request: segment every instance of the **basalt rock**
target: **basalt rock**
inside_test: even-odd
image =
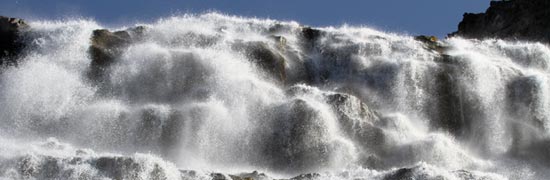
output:
[[[22,42],[21,35],[25,30],[29,28],[29,25],[22,19],[0,16],[0,66],[5,65],[16,64],[15,60],[26,45]]]
[[[449,35],[452,36],[459,36],[467,38],[474,38],[478,39],[491,38],[497,38],[515,40],[519,40],[538,41],[547,43],[550,42],[550,21],[548,21],[548,17],[550,17],[550,1],[544,0],[508,0],[506,1],[491,1],[490,6],[485,13],[473,14],[475,13],[465,13],[462,21],[458,26],[458,31]]]

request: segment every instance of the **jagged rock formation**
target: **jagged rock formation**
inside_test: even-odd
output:
[[[452,36],[459,36],[467,38],[475,38],[477,39],[492,38],[511,39],[547,42],[550,42],[550,21],[548,21],[548,17],[550,17],[550,1],[544,0],[508,0],[504,1],[491,1],[490,6],[485,13],[473,14],[475,13],[465,13],[462,21],[458,26],[458,31],[449,35]]]
[[[25,21],[21,19],[8,17],[0,16],[0,65],[11,64],[15,63],[15,58],[24,47],[24,43],[21,42],[20,34],[24,31],[29,28],[29,27]]]

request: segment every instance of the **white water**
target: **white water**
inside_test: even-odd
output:
[[[233,173],[259,171],[273,177],[286,178],[305,173],[319,172],[319,179],[389,179],[401,168],[412,168],[410,177],[420,179],[544,179],[550,177],[546,170],[550,164],[549,113],[550,97],[548,92],[550,51],[548,46],[536,43],[508,42],[497,40],[476,41],[453,38],[441,41],[450,57],[442,60],[437,52],[428,50],[411,36],[381,32],[364,27],[318,28],[325,33],[311,43],[302,37],[299,23],[234,17],[212,13],[165,18],[153,24],[148,24],[142,40],[131,44],[107,71],[106,80],[101,83],[89,79],[91,61],[88,52],[92,30],[104,28],[91,20],[33,21],[27,35],[31,44],[17,66],[3,67],[0,76],[0,176],[6,178],[51,178],[70,179],[74,178],[179,179],[208,179],[210,172]],[[245,52],[243,42],[265,42],[270,51],[285,58],[286,81],[281,82],[253,62]],[[129,159],[114,165],[122,170],[101,164],[100,158],[113,160],[117,157]],[[283,44],[272,39],[271,35],[283,36],[287,41]],[[197,175],[187,175],[178,170],[197,170]],[[345,97],[340,105],[333,97]]]

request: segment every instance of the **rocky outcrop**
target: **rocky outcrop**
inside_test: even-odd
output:
[[[268,176],[263,173],[259,173],[256,171],[251,172],[253,173],[248,173],[232,174],[212,173],[211,172],[210,177],[214,180],[272,180],[272,178]],[[190,172],[195,172],[193,171],[187,171]]]
[[[309,51],[313,50],[315,46],[315,42],[324,34],[324,32],[318,29],[316,29],[309,27],[305,26],[307,27],[301,27],[300,31],[299,36],[302,40],[303,43],[302,44],[304,50]]]
[[[147,173],[151,179],[167,179],[165,172],[159,164],[153,164],[153,169],[149,169],[145,168],[143,163],[141,163],[135,159],[126,157],[101,157],[90,162],[102,175],[114,179],[138,179],[143,173]]]
[[[433,36],[429,36],[421,35],[419,36],[415,36],[414,39],[418,41],[423,43],[425,49],[434,51],[439,53],[440,54],[444,54],[448,47],[444,46],[440,41],[438,41],[437,37]]]
[[[267,72],[275,79],[279,81],[284,83],[286,79],[285,64],[285,59],[279,51],[275,49],[270,47],[267,43],[258,41],[249,42],[236,43],[233,49],[241,51],[246,55],[251,62]],[[283,37],[277,36],[273,36],[274,40],[278,41],[278,46],[283,46],[286,41]]]
[[[420,165],[408,168],[402,168],[394,170],[390,172],[384,176],[383,180],[402,180],[417,179],[432,180],[451,179],[449,178],[456,179],[482,179],[486,180],[495,179],[495,178],[488,175],[482,174],[478,174],[465,170],[461,170],[451,171],[446,174],[438,174],[430,173],[431,168]]]
[[[300,99],[295,99],[276,108],[277,111],[275,119],[279,121],[271,121],[268,127],[272,127],[260,141],[268,143],[262,143],[262,155],[267,162],[268,166],[278,171],[294,173],[305,172],[310,172],[322,167],[330,161],[330,155],[336,151],[329,140],[329,134],[326,123],[319,123],[318,121],[323,118],[314,105],[306,100]]]
[[[133,42],[137,41],[142,38],[142,36],[146,28],[142,26],[137,27],[122,31],[111,32],[105,29],[94,30],[91,39],[91,45],[89,49],[90,56],[92,60],[91,65],[91,71],[90,75],[92,79],[97,79],[103,76],[103,73],[106,69],[110,65],[115,62],[115,59],[119,57],[123,53],[123,49],[130,45],[132,41]]]
[[[301,34],[302,38],[303,38],[308,41],[313,41],[320,37],[322,34],[322,32],[320,30],[309,27],[302,27],[301,30]]]
[[[546,43],[550,42],[550,21],[548,21],[548,17],[550,17],[550,1],[544,0],[507,0],[505,1],[491,1],[490,6],[485,13],[473,14],[475,13],[465,13],[462,21],[458,26],[458,31],[449,35],[452,36],[458,36],[466,38],[474,38],[478,39],[491,38],[496,38],[516,40],[522,40],[546,42]]]
[[[371,108],[360,99],[350,94],[333,92],[323,92],[321,94],[322,100],[330,106],[336,116],[338,121],[337,123],[345,136],[356,143],[357,145],[363,147],[360,149],[367,149],[370,151],[380,151],[379,147],[385,143],[385,135],[382,129],[379,127],[383,120],[380,113]],[[287,93],[292,96],[312,95],[317,93],[315,89],[309,88],[306,86],[294,86],[288,89]],[[369,156],[364,159],[360,160],[362,165],[366,167],[373,168],[381,167],[381,163],[377,157],[373,156]]]
[[[0,65],[7,65],[16,63],[15,58],[17,57],[24,47],[24,43],[21,40],[21,33],[28,29],[29,25],[22,19],[0,16]]]

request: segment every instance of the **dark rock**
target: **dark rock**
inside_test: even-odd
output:
[[[136,139],[134,143],[141,147],[149,147],[151,151],[155,151],[159,144],[159,140],[162,134],[163,126],[162,117],[159,116],[158,112],[155,111],[155,109],[146,108],[141,111],[141,120],[137,128],[138,134],[137,132]]]
[[[536,101],[540,101],[539,95],[544,88],[539,79],[534,76],[520,76],[512,80],[506,87],[507,101],[507,110],[510,121],[509,125],[512,145],[508,152],[511,156],[523,159],[529,159],[541,164],[550,165],[550,155],[547,153],[550,148],[550,141],[539,135],[545,133],[547,128],[545,125],[546,117],[540,113],[540,109],[544,109],[544,105]]]
[[[106,176],[113,179],[140,179],[140,173],[142,173],[146,170],[143,163],[139,162],[134,159],[130,157],[100,157],[93,162],[94,167],[101,173]],[[166,175],[162,167],[158,164],[154,164],[154,167],[152,171],[148,173],[151,179],[166,179]]]
[[[287,45],[287,39],[285,37],[281,36],[271,35],[273,36],[268,36],[276,42],[277,46],[278,49],[279,47],[279,50],[284,51]]]
[[[385,178],[384,176],[384,180],[402,180],[413,179],[413,178],[415,174],[412,168],[401,168],[390,174],[388,174]]]
[[[437,37],[433,36],[428,36],[422,35],[420,36],[416,36],[414,39],[423,43],[426,49],[435,51],[439,53],[443,53],[449,48],[444,46],[438,41]]]
[[[545,120],[544,117],[538,117],[541,116],[537,112],[538,109],[542,109],[541,105],[537,102],[539,97],[538,96],[543,90],[543,85],[541,85],[540,80],[533,76],[525,76],[521,77],[514,78],[506,87],[507,93],[507,103],[509,115],[515,119],[529,125],[534,127],[528,131],[536,131],[534,130],[544,131],[544,124]]]
[[[467,69],[474,65],[460,59],[462,57],[450,56],[442,54],[441,56],[437,57],[436,62],[440,63],[438,67],[430,69],[427,73],[426,82],[423,87],[433,98],[424,103],[422,110],[430,121],[430,126],[435,130],[439,130],[446,131],[451,134],[456,138],[461,139],[478,138],[483,135],[477,134],[476,127],[484,119],[488,116],[487,111],[482,108],[478,104],[482,103],[482,99],[464,86],[464,83],[469,83],[474,81],[476,77],[472,76]]]
[[[91,45],[89,49],[90,56],[92,60],[91,65],[91,73],[90,75],[92,79],[97,80],[103,77],[105,70],[122,54],[124,49],[132,43],[141,39],[146,28],[142,26],[137,27],[122,31],[111,32],[105,29],[94,30],[91,38]]]
[[[334,82],[343,83],[349,80],[349,77],[357,76],[358,70],[354,58],[361,53],[362,46],[349,40],[341,38],[342,34],[328,34],[323,37],[324,42],[331,42],[329,43],[320,43],[305,41],[304,51],[312,51],[308,54],[314,54],[314,56],[305,56],[313,59],[304,60],[305,70],[309,77],[309,78],[306,82],[309,84],[322,84],[330,82]],[[336,46],[333,44],[339,44]]]
[[[12,18],[0,16],[0,66],[5,65],[16,64],[15,60],[20,53],[23,49],[25,45],[22,41],[21,35],[24,31],[28,29],[29,27],[24,20],[16,18]]]
[[[301,30],[301,35],[305,40],[309,41],[313,41],[319,38],[321,35],[322,34],[320,30],[309,27],[302,27]]]
[[[269,177],[263,173],[259,173],[256,171],[251,172],[253,173],[248,173],[232,174],[212,173],[210,175],[212,178],[212,180],[269,180],[273,179]]]
[[[306,174],[302,174],[295,177],[291,178],[291,180],[311,180],[318,179],[320,176],[320,174],[316,173],[310,173]]]
[[[220,173],[211,173],[210,175],[212,178],[212,180],[230,180],[233,178],[227,178],[224,174]]]
[[[302,45],[304,49],[304,50],[309,51],[314,50],[315,44],[315,43],[323,33],[322,31],[309,27],[301,27],[300,31],[300,35],[299,35],[302,40]]]
[[[381,121],[380,113],[370,108],[358,98],[352,95],[344,93],[329,93],[323,93],[323,96],[326,103],[329,104],[337,117],[340,128],[344,134],[354,141],[364,149],[375,151],[380,151],[379,147],[385,143],[385,136],[383,130],[379,128]],[[303,86],[294,86],[286,92],[293,97],[300,94],[310,94],[311,89],[301,87]],[[374,157],[370,157],[370,159],[365,159],[364,165],[370,168],[380,167],[380,161]]]
[[[135,162],[132,158],[118,157],[99,157],[95,162],[95,167],[105,175],[108,177],[115,179],[131,179],[138,178],[138,172],[140,172],[142,168],[139,163]]]
[[[259,173],[258,171],[254,171],[251,173],[242,173],[234,175],[230,175],[230,177],[234,180],[264,180],[273,179],[263,173]]]
[[[292,27],[290,26],[278,23],[276,23],[267,29],[267,33],[272,34],[276,34],[284,32],[288,32],[292,30]]]
[[[435,108],[431,108],[428,110],[431,118],[432,126],[442,128],[459,137],[465,134],[464,130],[468,128],[466,126],[471,119],[465,117],[465,105],[463,91],[460,87],[457,77],[459,77],[456,67],[443,65],[441,70],[434,73],[435,86],[433,86],[433,94],[437,96],[435,104]]]
[[[459,36],[467,38],[474,38],[478,39],[491,38],[498,38],[516,40],[522,40],[546,42],[546,43],[550,42],[550,21],[548,21],[548,17],[550,17],[550,1],[544,0],[510,0],[508,1],[491,1],[490,7],[483,13],[476,14],[470,13],[465,13],[462,21],[458,26],[458,31],[451,34],[448,36]]]
[[[273,49],[265,42],[254,41],[250,42],[239,43],[235,44],[234,49],[243,51],[248,58],[255,64],[259,66],[262,69],[268,72],[275,79],[283,83],[286,81],[285,59],[277,50]]]
[[[387,180],[410,180],[414,179],[433,180],[440,180],[447,179],[447,177],[443,176],[442,173],[435,173],[437,174],[429,173],[431,171],[425,167],[421,166],[415,166],[408,168],[401,168],[391,172],[382,179]],[[493,178],[481,175],[477,175],[465,170],[458,170],[456,171],[452,171],[447,174],[451,175],[459,179],[469,180],[472,179],[484,179],[488,180]]]
[[[316,107],[304,100],[300,99],[294,99],[294,100],[274,108],[275,111],[270,115],[274,119],[265,125],[271,128],[266,128],[265,137],[259,138],[259,143],[262,148],[262,158],[266,160],[264,163],[272,169],[280,172],[295,173],[310,171],[316,171],[318,168],[327,166],[330,156],[334,151],[330,143],[325,141],[328,135],[326,124],[317,121],[323,118]]]
[[[371,109],[357,97],[348,94],[338,93],[326,95],[327,103],[331,105],[338,116],[338,120],[343,132],[347,133],[350,137],[366,148],[374,148],[374,145],[379,145],[384,143],[384,136],[382,130],[375,126],[380,122],[380,115],[375,111]]]
[[[342,118],[351,119],[351,117],[356,115],[352,115],[349,113],[357,113],[357,117],[361,117],[360,118],[370,122],[378,121],[379,117],[378,118],[378,113],[372,110],[365,104],[359,99],[354,96],[348,94],[338,93],[333,93],[335,94],[330,94],[326,96],[328,103],[334,106],[338,113]]]

